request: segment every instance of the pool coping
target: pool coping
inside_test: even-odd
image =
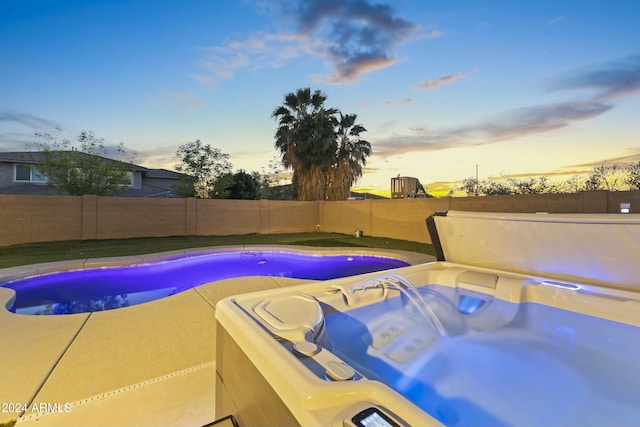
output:
[[[214,383],[211,372],[215,372],[215,304],[224,297],[244,293],[311,282],[307,280],[265,276],[250,276],[207,283],[169,297],[115,310],[54,316],[15,315],[7,310],[16,296],[12,290],[0,286],[0,345],[6,350],[0,358],[0,375],[7,386],[0,389],[0,402],[23,404],[28,410],[22,413],[0,412],[0,424],[18,418],[18,425],[34,425],[46,415],[48,425],[58,419],[61,425],[69,424],[74,411],[80,416],[83,405],[104,402],[121,391],[140,393],[159,381],[176,382],[180,373],[194,375],[194,371],[208,373],[197,390],[207,390],[209,382]],[[225,252],[269,251],[327,255],[334,254],[367,255],[389,257],[403,260],[413,265],[435,261],[433,256],[411,252],[386,249],[355,247],[320,247],[276,245],[230,245],[187,249],[141,255],[107,258],[93,258],[38,264],[0,269],[0,285],[9,281],[36,274],[76,269],[133,264],[188,254],[194,255]],[[177,396],[165,392],[163,396],[150,395],[154,402],[148,410],[166,411]],[[56,404],[64,409],[70,404],[70,413],[42,413],[31,410],[34,404]],[[209,408],[203,408],[190,420],[203,425],[213,421],[213,399]],[[103,424],[126,424],[126,414],[111,412],[103,414],[106,418]],[[77,425],[87,421],[86,415]]]

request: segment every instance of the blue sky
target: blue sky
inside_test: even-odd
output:
[[[24,150],[33,139],[33,131],[61,128],[65,137],[73,138],[82,130],[91,130],[114,145],[120,142],[138,153],[135,162],[146,166],[172,168],[178,160],[174,155],[179,145],[197,138],[230,154],[234,168],[261,171],[275,154],[273,135],[277,125],[269,115],[287,93],[306,86],[328,94],[327,105],[358,116],[358,120],[368,131],[363,135],[374,147],[358,189],[388,192],[390,178],[399,175],[416,176],[435,194],[452,183],[474,175],[477,164],[480,178],[499,175],[567,177],[613,159],[640,160],[640,3],[635,0],[597,1],[493,0],[428,1],[414,0],[376,2],[360,0],[261,1],[151,0],[130,1],[28,0],[3,0],[0,4],[0,151]]]

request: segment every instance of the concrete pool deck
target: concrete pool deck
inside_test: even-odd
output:
[[[186,426],[206,425],[225,414],[214,414],[216,334],[215,306],[218,301],[228,296],[310,282],[306,280],[277,277],[242,277],[205,284],[169,297],[129,307],[100,312],[45,316],[15,314],[0,308],[0,346],[3,350],[0,356],[0,425],[17,419],[17,426],[155,426],[159,425]],[[221,252],[233,249],[244,251],[282,251],[321,254],[351,254],[388,256],[401,259],[413,265],[434,261],[433,256],[411,252],[363,248],[319,248],[283,246],[236,246],[197,249],[130,257],[82,260],[0,269],[0,285],[11,279],[50,271],[144,262],[156,258],[190,253]],[[15,295],[11,289],[0,287],[0,305],[9,307]]]

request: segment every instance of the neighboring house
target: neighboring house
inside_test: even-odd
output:
[[[261,191],[261,198],[275,200],[293,200],[293,192],[291,184],[285,184],[283,185],[263,188]],[[362,193],[351,191],[348,200],[355,200],[378,199],[387,199],[387,197],[381,196],[375,194],[369,193]]]
[[[386,197],[378,195],[372,193],[364,192],[363,193],[351,191],[350,196],[348,200],[359,200],[380,199],[388,199],[388,197]]]
[[[38,166],[43,160],[42,152],[0,152],[0,194],[50,195],[57,194],[56,190],[48,185],[47,178],[39,172]],[[181,174],[163,169],[151,169],[132,164],[129,173],[131,183],[117,196],[124,197],[160,197],[165,198],[182,197],[172,189],[179,183]],[[89,155],[83,153],[79,155]]]

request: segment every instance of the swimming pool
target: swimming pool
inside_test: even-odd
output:
[[[10,311],[20,314],[39,314],[52,315],[102,311],[130,306],[166,297],[206,283],[224,279],[247,276],[275,276],[314,280],[324,280],[408,266],[407,262],[390,257],[352,254],[310,254],[276,251],[251,250],[187,254],[179,257],[161,258],[137,264],[110,266],[47,273],[12,281],[1,285],[16,291],[16,299]]]

